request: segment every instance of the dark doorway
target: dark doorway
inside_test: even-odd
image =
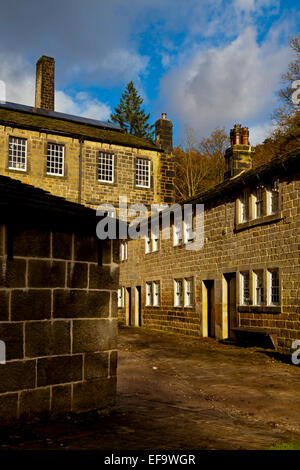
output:
[[[142,326],[142,322],[141,303],[141,286],[136,286],[135,295],[135,322],[136,326]]]
[[[227,283],[227,308],[228,338],[233,338],[234,334],[232,333],[231,329],[238,326],[237,321],[236,295],[236,273],[229,273],[224,275]]]
[[[207,333],[208,337],[216,338],[215,337],[215,311],[214,290],[214,281],[212,280],[205,280],[207,281],[203,281],[206,289],[207,303]]]
[[[132,325],[131,300],[131,288],[127,288],[126,289],[125,307],[126,309],[126,321],[127,325],[131,326]]]

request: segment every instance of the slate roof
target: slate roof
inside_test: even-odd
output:
[[[14,103],[0,103],[0,125],[15,127],[58,135],[67,136],[89,140],[148,150],[163,151],[157,146],[148,140],[131,135],[120,129],[116,125],[95,120],[82,118],[57,112],[44,110]]]

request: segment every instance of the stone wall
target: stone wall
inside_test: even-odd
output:
[[[11,425],[19,421],[29,421],[95,409],[108,409],[115,404],[117,353],[117,321],[116,292],[119,271],[113,255],[112,243],[102,243],[101,247],[95,236],[85,232],[47,229],[30,223],[27,227],[15,225],[12,231],[7,225],[0,225],[0,339],[6,343],[6,364],[0,364],[0,425]]]
[[[280,186],[281,210],[277,217],[268,220],[264,219],[248,228],[238,229],[236,223],[236,201],[238,194],[220,196],[205,205],[205,235],[203,248],[197,251],[186,250],[184,246],[174,247],[173,240],[160,240],[160,250],[155,253],[145,254],[145,240],[129,241],[128,252],[128,260],[121,264],[120,287],[131,287],[131,302],[133,323],[137,324],[135,313],[135,286],[141,286],[142,324],[153,329],[164,330],[202,337],[207,335],[207,319],[205,315],[206,304],[204,280],[214,280],[215,330],[216,339],[228,338],[227,295],[226,273],[236,273],[236,288],[239,293],[239,271],[262,269],[266,273],[267,269],[278,268],[280,279],[280,305],[276,307],[239,308],[239,294],[237,297],[238,316],[237,320],[238,326],[268,328],[278,334],[278,350],[289,350],[293,339],[300,339],[300,277],[299,254],[300,238],[299,234],[300,220],[300,187],[299,174],[280,178]],[[183,308],[174,307],[174,279],[193,277],[194,282],[195,296],[193,307]],[[145,282],[155,280],[160,281],[161,296],[160,307],[145,307]],[[120,320],[128,323],[128,308],[119,308]],[[128,298],[123,301],[128,304]]]
[[[172,156],[165,155],[160,152],[85,140],[81,147],[79,139],[75,138],[10,127],[0,126],[0,174],[14,178],[48,191],[57,196],[95,208],[101,203],[110,203],[117,207],[119,203],[119,196],[127,196],[129,205],[137,203],[142,203],[148,205],[152,203],[169,202],[174,199],[173,179],[174,175],[174,162]],[[8,169],[8,148],[10,136],[26,139],[27,143],[27,171]],[[64,176],[46,175],[47,142],[64,145]],[[105,183],[97,181],[97,159],[100,151],[106,151],[115,154],[115,174],[113,183]],[[135,158],[143,158],[151,160],[151,188],[140,188],[135,186]],[[82,159],[80,171],[80,152],[82,152]]]

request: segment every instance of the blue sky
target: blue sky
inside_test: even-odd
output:
[[[164,111],[173,122],[176,143],[180,143],[186,128],[193,128],[198,139],[209,134],[216,126],[225,127],[227,132],[236,121],[249,127],[251,144],[261,142],[271,129],[270,113],[278,104],[276,92],[280,87],[280,74],[285,72],[292,56],[287,40],[299,32],[300,9],[297,1],[287,0],[123,0],[68,0],[44,2],[33,0],[2,0],[0,20],[0,80],[6,81],[8,101],[33,105],[35,62],[42,55],[53,56],[56,61],[56,110],[106,120],[119,101],[122,92],[129,81],[133,80],[144,100],[145,111],[150,112],[153,123]]]

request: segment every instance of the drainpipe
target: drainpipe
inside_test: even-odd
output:
[[[79,141],[80,145],[79,162],[79,172],[78,189],[78,203],[81,203],[81,195],[82,177],[82,154],[84,139],[80,138]]]

